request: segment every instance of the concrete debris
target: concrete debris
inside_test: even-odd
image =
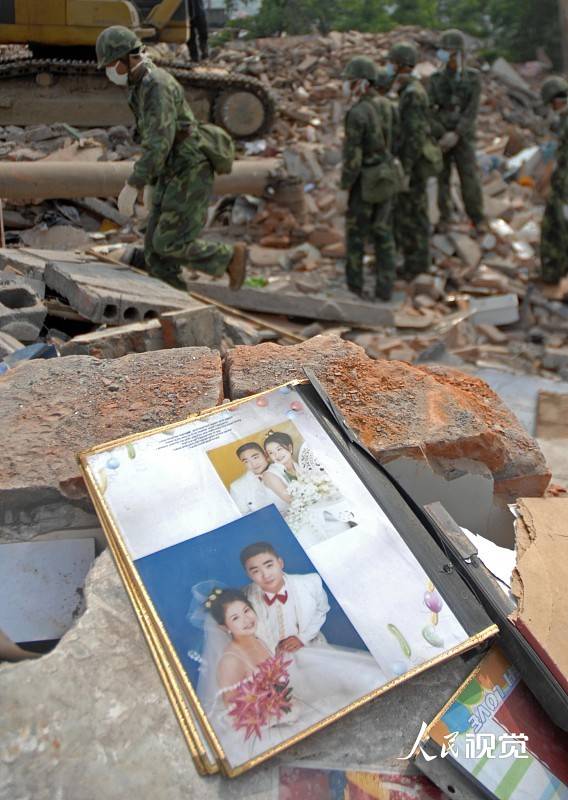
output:
[[[123,358],[103,360],[82,356],[71,356],[49,360],[29,361],[6,373],[0,380],[0,405],[2,409],[3,443],[6,449],[0,468],[0,541],[28,540],[39,534],[70,528],[92,528],[95,517],[80,476],[75,454],[97,442],[187,417],[194,412],[214,405],[222,400],[222,379],[219,354],[207,348],[197,347],[128,355]]]
[[[45,280],[48,287],[66,299],[70,306],[86,318],[94,322],[116,324],[150,320],[157,317],[162,311],[184,308],[188,303],[188,298],[183,292],[173,289],[162,282],[134,270],[126,265],[118,266],[93,261],[85,264],[79,264],[64,262],[48,262],[45,273]]]
[[[38,337],[46,315],[46,309],[41,300],[31,288],[7,281],[0,284],[0,330],[24,342],[34,342]]]
[[[269,800],[274,796],[275,774],[282,759],[271,760],[230,783],[220,776],[200,777],[189,760],[188,750],[127,595],[108,552],[99,557],[85,584],[86,611],[50,656],[28,663],[4,667],[0,672],[0,713],[4,722],[0,753],[0,778],[7,797],[32,797],[36,800],[52,800],[55,792],[63,797],[76,782],[79,768],[84,789],[74,793],[76,800],[89,800],[103,793],[106,800],[123,800],[125,784],[142,796],[149,794],[180,800],[190,797],[214,800],[229,793],[233,800]],[[404,684],[317,735],[310,736],[293,748],[291,758],[321,762],[323,751],[330,764],[368,767],[380,760],[407,755],[416,739],[414,719],[431,719],[474,668],[480,656],[473,653],[468,660],[455,658]],[[120,780],[116,769],[108,764],[120,764]]]
[[[518,297],[514,294],[508,294],[482,298],[472,297],[469,302],[469,306],[472,313],[470,319],[476,324],[480,324],[487,323],[495,325],[505,325],[517,322],[519,318]]]
[[[205,237],[249,244],[248,280],[239,292],[230,291],[227,281],[182,271],[188,292],[179,291],[144,273],[144,222],[122,216],[114,202],[139,152],[127,127],[75,129],[60,124],[0,128],[0,182],[6,245],[0,248],[0,396],[4,454],[0,466],[0,547],[61,549],[64,560],[74,547],[102,551],[106,543],[74,458],[79,449],[187,417],[194,412],[304,376],[303,367],[311,367],[362,442],[421,505],[440,499],[459,523],[506,546],[513,544],[513,522],[507,503],[564,490],[548,480],[568,484],[566,416],[568,369],[568,279],[552,288],[538,282],[540,224],[554,160],[536,89],[549,68],[542,59],[518,68],[499,58],[490,67],[478,58],[483,84],[477,145],[487,224],[475,231],[467,221],[456,176],[452,177],[452,214],[448,223],[439,221],[435,179],[428,183],[432,254],[429,270],[410,281],[397,280],[390,303],[373,301],[373,256],[365,255],[365,290],[360,298],[345,287],[345,196],[338,188],[342,151],[341,132],[345,110],[341,72],[354,52],[383,63],[392,44],[410,37],[421,51],[416,73],[425,81],[435,68],[435,36],[408,26],[382,34],[342,33],[228,41],[215,56],[216,65],[261,78],[275,93],[278,118],[264,138],[241,145],[233,174],[217,177]],[[0,782],[14,796],[49,797],[73,783],[80,746],[83,777],[109,799],[120,795],[97,748],[118,764],[127,757],[145,787],[180,799],[190,789],[205,799],[224,791],[217,777],[202,780],[189,768],[180,782],[177,766],[187,759],[186,749],[108,553],[102,554],[87,580],[87,611],[77,602],[57,630],[38,632],[50,608],[29,612],[36,629],[19,634],[0,616],[0,659],[5,636],[14,658],[23,658],[12,641],[60,635],[74,625],[49,658],[0,671],[0,703],[4,697],[8,735],[0,744],[0,764],[10,768]],[[368,766],[377,747],[394,756],[408,752],[418,731],[398,725],[402,695],[422,719],[430,719],[474,665],[455,662],[436,668],[435,690],[412,681],[326,732],[325,752]],[[235,797],[269,797],[270,763],[236,782]],[[322,744],[316,736],[297,746],[295,756],[319,758]],[[63,670],[67,686],[77,686],[72,705],[60,702]],[[36,589],[12,589],[32,600]],[[153,703],[139,700],[142,684]]]
[[[13,642],[20,643],[35,642],[60,639],[84,610],[83,588],[86,576],[95,558],[94,538],[6,544],[0,544],[0,628]]]
[[[0,331],[0,359],[2,359],[10,354],[15,352],[25,346],[19,340],[7,333]]]
[[[487,385],[477,379],[441,366],[415,367],[399,362],[374,361],[368,358],[360,347],[331,336],[318,336],[300,345],[289,347],[266,344],[255,347],[237,347],[228,353],[225,360],[231,399],[250,395],[296,377],[302,377],[304,366],[313,369],[362,441],[380,461],[387,462],[402,456],[420,459],[427,458],[429,465],[438,464],[441,473],[451,472],[450,462],[468,460],[484,464],[492,472],[496,494],[513,499],[521,494],[541,496],[551,478],[544,459],[535,442],[522,428],[514,416]]]
[[[198,292],[213,299],[234,307],[247,310],[289,315],[314,319],[373,326],[378,325],[392,326],[394,321],[392,310],[388,307],[369,302],[362,302],[346,291],[339,291],[332,297],[322,297],[319,293],[314,296],[309,296],[302,292],[288,290],[291,286],[289,278],[265,290],[244,287],[236,293],[232,291],[220,281],[206,283],[205,281],[187,281],[189,292]]]

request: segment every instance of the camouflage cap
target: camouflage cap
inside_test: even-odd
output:
[[[449,29],[442,33],[440,41],[440,47],[448,51],[457,50],[461,51],[465,50],[465,39],[463,33],[457,29]]]
[[[399,42],[392,47],[388,55],[389,61],[400,66],[407,66],[414,67],[418,60],[418,54],[414,45],[409,42]]]
[[[374,63],[370,58],[363,56],[356,56],[351,59],[342,73],[342,78],[348,80],[366,79],[372,82],[375,82],[376,70]]]
[[[551,102],[556,96],[568,94],[568,81],[560,76],[551,76],[544,81],[541,88],[541,96],[544,103],[547,104]]]
[[[120,25],[116,25],[107,28],[100,33],[97,39],[96,44],[97,65],[99,69],[103,68],[142,46],[142,42],[134,32],[128,28]]]

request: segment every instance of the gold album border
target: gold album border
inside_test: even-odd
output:
[[[110,546],[114,556],[118,553],[129,574],[125,587],[137,614],[141,618],[143,631],[152,638],[151,653],[156,648],[158,670],[163,681],[167,671],[160,668],[165,664],[171,662],[203,730],[212,748],[219,756],[221,769],[228,778],[236,777],[266,761],[277,754],[319,731],[364,705],[434,666],[441,664],[491,638],[499,632],[498,626],[493,624],[434,658],[417,666],[327,717],[259,755],[234,768],[229,765],[221,745],[184,670],[159,616],[128,552],[118,527],[87,462],[88,457],[186,424],[194,420],[222,412],[224,408],[237,406],[283,387],[291,387],[308,381],[294,380],[252,395],[196,413],[182,420],[142,432],[122,437],[80,452],[77,457],[89,491],[97,509],[104,532],[110,544],[112,538],[114,546]],[[174,711],[185,735],[186,725],[195,737],[199,737],[193,722],[185,718],[180,710],[181,693],[169,683],[164,684],[170,700],[174,699]],[[150,632],[153,626],[158,636]]]
[[[463,681],[428,725],[425,731],[421,741],[424,742],[431,738],[430,733],[433,727],[438,724],[441,718],[446,712],[456,701],[465,689],[477,676],[481,670],[484,661],[492,650],[490,650],[482,656],[481,660],[467,677]],[[497,647],[497,645],[493,645],[493,647]]]

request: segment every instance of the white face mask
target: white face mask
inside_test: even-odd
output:
[[[357,97],[362,97],[367,91],[369,87],[369,81],[366,79],[360,79],[356,84],[353,90],[353,94]]]
[[[116,66],[107,66],[105,70],[107,78],[113,83],[120,86],[126,86],[128,83],[128,73],[123,74],[118,72]]]
[[[345,80],[342,85],[342,89],[343,97],[345,98],[349,98],[351,94],[351,83],[349,80]]]
[[[135,66],[130,69],[131,74],[135,73],[139,68],[150,63],[151,60],[148,54],[142,53],[139,61],[135,65]]]

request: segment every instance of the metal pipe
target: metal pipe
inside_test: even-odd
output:
[[[0,164],[0,197],[8,201],[18,200],[67,199],[86,197],[117,197],[132,170],[133,161],[113,162],[31,162],[1,162]],[[282,175],[282,161],[276,158],[248,159],[234,162],[232,173],[215,177],[214,191],[216,195],[248,194],[262,196],[272,181]]]

